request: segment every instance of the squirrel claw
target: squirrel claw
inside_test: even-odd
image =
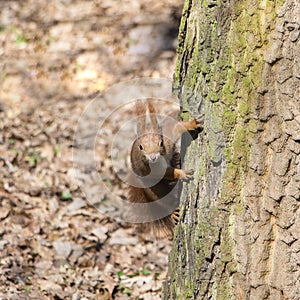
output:
[[[195,120],[197,128],[201,128],[199,129],[203,128],[204,120],[204,115],[197,115],[199,116],[195,117]]]
[[[177,209],[174,211],[173,212],[171,216],[174,223],[176,225],[179,223],[180,215],[179,209]]]

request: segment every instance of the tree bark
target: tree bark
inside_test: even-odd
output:
[[[164,299],[300,299],[300,212],[299,203],[300,189],[300,39],[299,35],[300,21],[300,0],[273,1],[245,0],[239,1],[227,0],[186,0],[179,35],[178,60],[174,83],[174,89],[181,101],[183,111],[189,111],[191,115],[203,113],[205,117],[204,130],[196,140],[191,143],[185,155],[185,168],[193,168],[195,172],[194,180],[184,185],[181,194],[181,219],[175,231],[174,243],[169,262],[169,277],[164,288]]]

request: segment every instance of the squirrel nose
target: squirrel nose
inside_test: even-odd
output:
[[[156,162],[156,161],[158,157],[158,155],[156,154],[150,154],[149,159],[150,157],[150,161],[153,163]]]

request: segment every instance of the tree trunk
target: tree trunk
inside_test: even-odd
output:
[[[203,113],[205,117],[204,131],[189,147],[185,156],[185,168],[195,168],[194,181],[184,184],[181,196],[181,220],[176,229],[169,265],[169,277],[164,288],[164,299],[272,299],[300,299],[300,211],[299,207],[300,165],[300,39],[299,35],[300,21],[300,0],[273,1],[245,0],[239,1],[227,0],[186,0],[179,35],[179,56],[174,82],[174,89],[181,100],[183,110],[195,114]]]

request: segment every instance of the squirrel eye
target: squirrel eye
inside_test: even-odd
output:
[[[139,148],[141,150],[143,150],[143,147],[140,143]]]
[[[160,142],[160,147],[163,147],[163,141]]]

